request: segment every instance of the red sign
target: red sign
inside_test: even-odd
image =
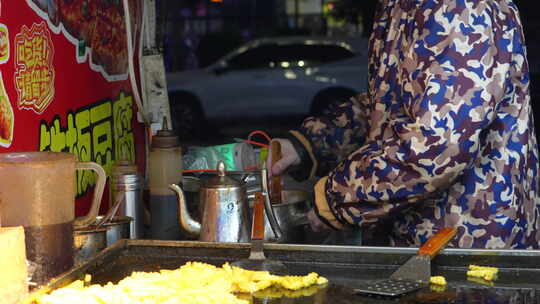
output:
[[[144,126],[137,121],[136,108],[128,75],[127,34],[124,16],[126,12],[122,1],[88,0],[30,0],[12,1],[0,0],[0,152],[41,151],[71,152],[77,154],[80,161],[94,161],[101,164],[109,174],[112,164],[122,155],[126,155],[144,170]],[[84,214],[88,208],[89,192],[95,183],[93,173],[82,171],[77,173],[77,215]],[[142,0],[129,0],[129,11],[133,38],[139,37],[142,17]]]

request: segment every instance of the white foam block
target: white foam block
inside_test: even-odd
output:
[[[26,255],[25,246],[24,227],[2,227],[0,230],[0,298],[2,303],[9,304],[14,304],[25,298],[28,294]]]

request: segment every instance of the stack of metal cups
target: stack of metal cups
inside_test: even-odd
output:
[[[119,160],[113,167],[111,173],[111,181],[110,185],[111,197],[111,202],[116,202],[117,197],[123,194],[125,202],[120,205],[117,215],[126,216],[133,218],[130,224],[130,239],[139,239],[144,237],[144,228],[143,217],[144,213],[143,196],[143,179],[137,169],[136,165],[126,160]]]

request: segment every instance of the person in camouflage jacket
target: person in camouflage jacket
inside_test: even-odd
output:
[[[369,49],[369,91],[333,108],[332,115],[307,118],[298,130],[292,130],[288,139],[280,139],[282,144],[294,147],[289,158],[285,145],[283,163],[273,165],[270,171],[278,175],[287,165],[291,175],[300,178],[323,176],[315,185],[315,213],[320,221],[335,229],[362,228],[366,237],[383,226],[393,246],[418,246],[443,227],[456,227],[458,232],[449,246],[464,248],[540,248],[538,166],[537,145],[530,102],[528,66],[521,23],[516,6],[509,0],[381,0],[375,18]]]

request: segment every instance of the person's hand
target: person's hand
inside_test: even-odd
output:
[[[293,145],[290,140],[280,138],[276,138],[271,141],[278,141],[281,146],[281,159],[274,164],[272,162],[272,151],[270,147],[268,151],[267,162],[268,174],[271,176],[277,175],[281,175],[286,169],[292,165],[296,165],[300,164],[300,158]]]
[[[326,230],[330,230],[331,228],[323,222],[320,219],[316,214],[314,209],[312,209],[307,213],[307,217],[311,230],[315,232],[320,232]]]

